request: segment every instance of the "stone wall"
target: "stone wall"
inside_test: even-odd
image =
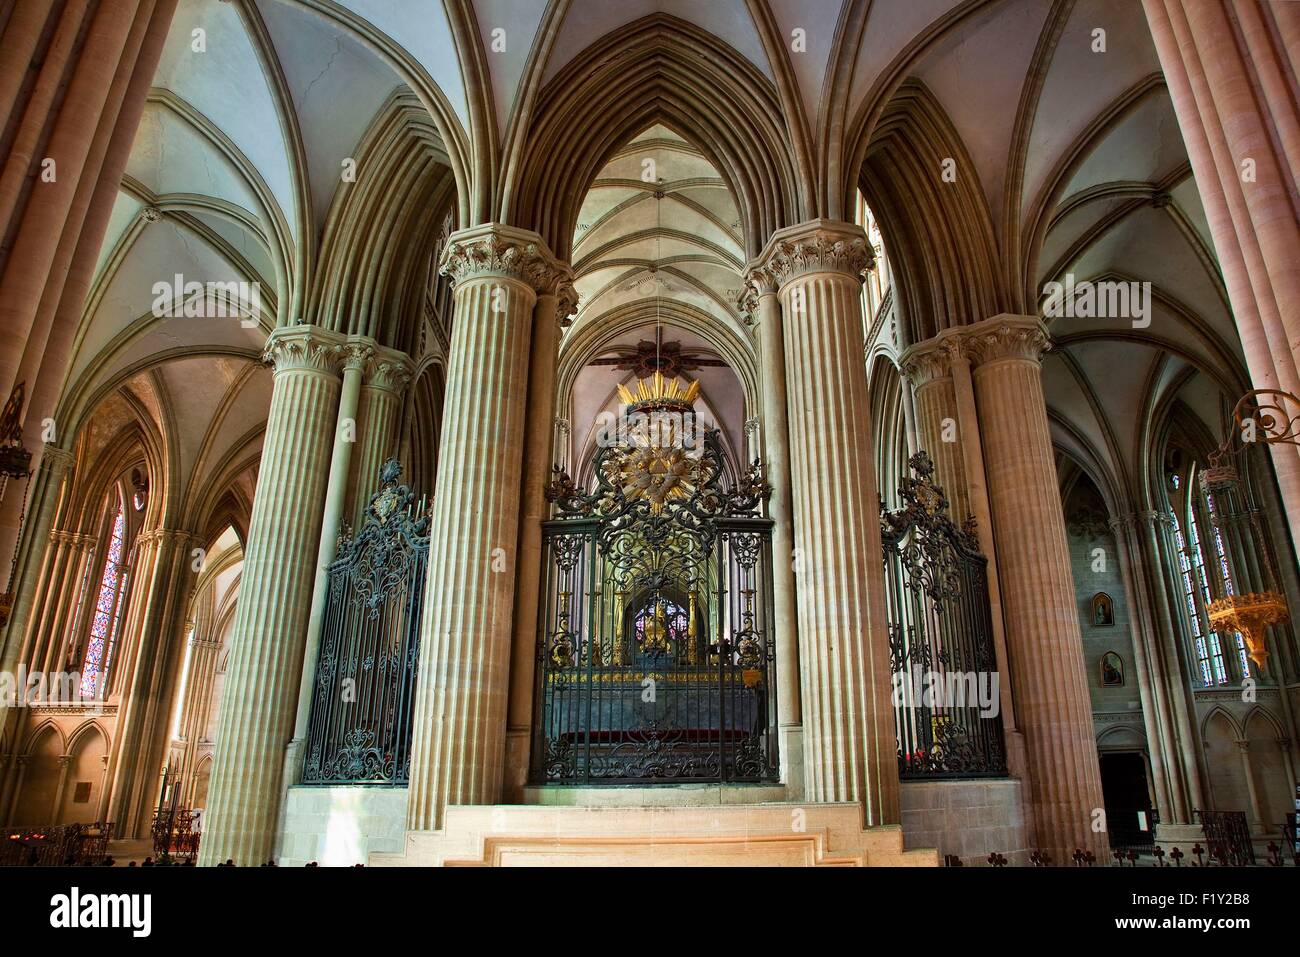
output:
[[[367,862],[371,851],[396,852],[403,850],[407,796],[406,788],[348,786],[330,787],[295,786],[288,789],[277,861],[280,866],[301,866],[315,860],[320,866],[349,866]]]
[[[1022,797],[1022,783],[1015,779],[968,779],[964,780],[906,781],[901,784],[901,806],[905,848],[937,847],[940,857],[957,854],[966,866],[986,866],[989,853],[1001,853],[1012,866],[1027,865],[1030,851]]]

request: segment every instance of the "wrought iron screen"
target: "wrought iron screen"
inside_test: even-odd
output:
[[[341,542],[337,557],[329,569],[328,596],[318,661],[303,779],[304,784],[365,784],[402,785],[409,779],[410,745],[423,590],[429,545],[427,516],[416,505],[410,488],[397,484],[402,466],[391,458],[380,470],[381,487],[371,498],[361,530]]]
[[[933,483],[934,465],[923,450],[909,458],[910,477],[904,479],[899,489],[903,506],[895,512],[882,510],[881,525],[884,556],[893,698],[901,778],[1006,775],[1006,768],[986,572],[987,562],[972,531],[957,527],[947,515],[948,502],[942,488]]]
[[[1253,866],[1256,861],[1245,811],[1230,811],[1200,810],[1203,831],[1211,859],[1225,866]]]
[[[694,452],[630,443],[604,447],[595,455],[595,491],[581,493],[560,470],[548,491],[558,517],[545,523],[531,774],[536,784],[617,784],[680,781],[758,782],[778,779],[770,523],[758,510],[768,491],[757,463],[737,482],[725,486],[718,433],[709,432]]]

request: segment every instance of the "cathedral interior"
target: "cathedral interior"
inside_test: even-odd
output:
[[[11,0],[0,3],[0,575],[0,864],[187,861],[201,865],[721,865],[1160,866],[1198,850],[1217,863],[1297,866],[1300,565],[1300,3],[1243,0]]]

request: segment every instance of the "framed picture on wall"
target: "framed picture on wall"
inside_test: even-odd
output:
[[[1092,596],[1090,622],[1092,626],[1109,626],[1114,624],[1114,608],[1112,599],[1105,592],[1100,592]]]
[[[1100,662],[1101,683],[1103,687],[1124,686],[1124,666],[1121,658],[1115,651],[1109,651],[1102,656]]]

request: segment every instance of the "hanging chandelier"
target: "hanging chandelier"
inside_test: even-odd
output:
[[[1212,629],[1222,635],[1240,634],[1252,661],[1263,671],[1269,654],[1266,645],[1266,628],[1289,620],[1289,610],[1280,586],[1275,560],[1260,521],[1261,509],[1253,504],[1239,467],[1251,445],[1258,443],[1300,445],[1300,416],[1288,412],[1288,402],[1300,409],[1300,397],[1276,390],[1253,390],[1241,398],[1234,408],[1229,433],[1200,474],[1200,486],[1218,544],[1219,564],[1212,563],[1209,578],[1212,601],[1206,606]]]

